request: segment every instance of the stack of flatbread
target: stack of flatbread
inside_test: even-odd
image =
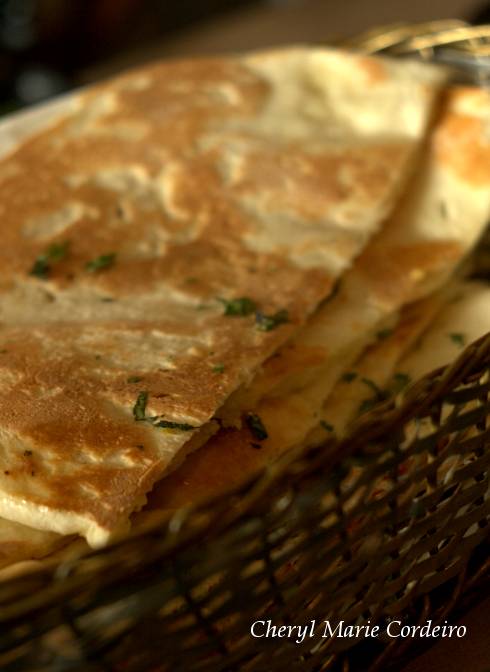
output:
[[[97,548],[144,520],[151,509],[174,509],[231,490],[289,449],[322,443],[330,433],[345,434],[354,419],[376,401],[379,390],[397,392],[418,375],[452,359],[466,343],[490,329],[490,288],[464,280],[465,262],[483,232],[490,214],[490,94],[480,89],[451,87],[448,72],[425,64],[369,57],[320,48],[292,48],[242,56],[156,64],[124,75],[53,106],[9,120],[1,125],[0,200],[0,565],[47,556],[80,538]]]

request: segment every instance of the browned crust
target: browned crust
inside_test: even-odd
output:
[[[337,256],[348,263],[371,231],[359,221],[359,235],[329,221],[329,212],[354,200],[380,219],[397,188],[416,140],[372,141],[363,147],[313,146],[309,151],[283,138],[264,137],[235,129],[236,123],[255,118],[269,101],[270,85],[235,58],[157,64],[94,89],[85,96],[81,112],[25,143],[0,166],[0,268],[0,431],[0,488],[13,499],[25,498],[34,505],[81,514],[110,530],[134,508],[136,500],[164,473],[178,449],[163,446],[162,433],[134,420],[130,412],[140,390],[148,391],[150,413],[197,426],[207,421],[233,390],[302,323],[331,288],[336,273],[322,265],[300,266],[292,261],[299,248],[279,242],[264,252],[248,242],[270,217],[285,209],[300,226],[319,226],[328,231]],[[251,297],[266,314],[287,308],[291,322],[267,334],[254,328],[254,317],[226,318],[217,297]],[[67,257],[53,265],[46,280],[28,276],[34,262],[52,243],[70,242]],[[227,146],[239,142],[247,147],[238,178],[226,173]],[[98,273],[87,273],[85,263],[111,251],[117,254],[116,264]],[[355,190],[346,189],[338,176],[348,172]],[[165,337],[175,350],[170,364],[166,361]],[[126,381],[131,375],[143,378],[137,385]],[[216,362],[225,367],[222,375],[212,370]]]

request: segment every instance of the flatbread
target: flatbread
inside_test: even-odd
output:
[[[384,395],[394,395],[403,390],[412,382],[411,376],[398,365],[401,358],[420,337],[446,305],[460,294],[462,285],[457,283],[427,298],[408,305],[402,310],[399,321],[394,328],[385,330],[379,340],[367,348],[349,370],[339,380],[326,400],[320,414],[320,423],[310,432],[305,441],[309,446],[320,445],[325,441],[325,427],[339,438],[347,433],[352,423]]]
[[[252,377],[259,364],[300,327],[393,207],[420,145],[445,73],[420,64],[369,58],[323,49],[298,48],[236,57],[157,64],[121,77],[77,97],[77,105],[62,121],[30,138],[0,164],[1,245],[0,249],[0,514],[11,521],[64,534],[81,533],[94,547],[105,543],[126,524],[129,516],[171,464],[207,439],[210,419],[231,393]]]
[[[465,346],[486,334],[490,332],[490,284],[481,282],[465,282],[456,292],[453,299],[439,315],[422,337],[400,361],[397,368],[409,375],[412,380],[416,380],[430,371],[445,365],[456,359],[461,353]]]
[[[296,338],[267,362],[248,391],[249,399],[257,403],[247,407],[259,416],[269,435],[265,441],[258,441],[247,427],[223,429],[202,448],[188,458],[181,468],[158,484],[150,496],[150,506],[154,508],[177,508],[234,488],[255,472],[289,449],[302,444],[321,419],[322,407],[342,373],[349,368],[366,346],[380,337],[391,322],[396,320],[403,305],[429,294],[444,284],[474,244],[484,229],[490,213],[490,136],[487,131],[490,114],[490,93],[466,88],[450,91],[446,106],[437,124],[418,175],[399,208],[385,227],[367,247],[344,277],[336,296],[320,309]],[[422,314],[413,326],[415,332],[423,326],[427,317]],[[458,157],[456,162],[447,144],[453,147]],[[427,305],[428,318],[433,309]],[[330,415],[327,422],[336,424]],[[453,135],[457,126],[460,136]]]
[[[459,355],[463,343],[473,341],[490,331],[490,286],[484,283],[466,282],[454,286],[450,289],[406,307],[396,328],[380,342],[367,350],[355,365],[357,378],[349,382],[339,381],[324,407],[323,417],[335,422],[335,429],[341,436],[348,423],[358,412],[360,404],[366,399],[366,386],[360,381],[361,377],[369,378],[381,388],[390,380],[394,371],[401,372],[411,380],[415,380],[436,368],[450,363]],[[0,567],[28,558],[41,558],[50,554],[49,561],[62,560],[79,555],[87,550],[83,543],[71,543],[55,553],[67,541],[66,537],[46,532],[36,531],[18,524],[2,521],[0,528],[2,551]],[[209,461],[205,448],[190,457],[182,468],[164,479],[150,499],[150,507],[136,516],[134,523],[138,527],[150,521],[156,509],[177,507],[190,504],[210,495],[209,488],[197,476],[207,472]],[[235,474],[238,466],[250,474],[250,465],[246,458],[252,453],[239,445],[235,451],[230,443],[232,455],[223,454],[222,469],[215,474],[214,487],[225,489],[229,483],[225,474]],[[0,580],[41,567],[43,561],[39,562],[18,562],[11,568],[0,573]],[[325,434],[314,431],[307,439],[310,445],[325,438]],[[192,463],[201,465],[202,470],[187,468]]]

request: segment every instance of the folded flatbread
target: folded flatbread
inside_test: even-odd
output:
[[[322,410],[323,422],[332,422],[332,430],[339,436],[344,435],[352,422],[379,400],[377,392],[381,391],[392,396],[405,391],[408,385],[426,374],[455,360],[465,346],[490,332],[490,287],[488,283],[473,281],[461,281],[453,284],[441,293],[410,306],[404,310],[399,324],[384,340],[371,347],[361,356],[347,376],[337,384]],[[311,445],[320,444],[325,434],[316,428],[307,439]]]
[[[455,293],[452,301],[445,307],[418,341],[401,359],[398,365],[401,371],[406,372],[412,380],[416,380],[423,375],[456,359],[467,345],[490,331],[490,285],[486,283],[473,281],[463,283]]]
[[[378,402],[402,392],[412,381],[411,375],[404,371],[399,363],[403,356],[432,324],[442,310],[461,293],[462,283],[454,283],[449,287],[442,290],[427,298],[408,305],[402,310],[399,321],[394,328],[383,331],[380,339],[368,347],[353,364],[350,370],[346,370],[326,400],[320,414],[320,423],[310,432],[305,441],[308,445],[321,445],[325,440],[325,426],[338,437],[344,437],[356,419],[369,410]],[[430,366],[423,373],[431,370]]]
[[[369,58],[324,49],[296,48],[246,56],[158,64],[130,73],[78,96],[72,109],[14,150],[11,122],[4,129],[9,154],[0,164],[1,260],[0,295],[0,515],[17,523],[64,534],[80,533],[93,545],[103,544],[127,523],[128,517],[170,465],[203,443],[214,428],[208,422],[233,391],[252,378],[258,366],[301,326],[393,207],[415,160],[445,74],[420,64]]]
[[[462,347],[490,331],[490,285],[478,282],[465,282],[453,286],[448,290],[406,307],[398,325],[378,343],[368,349],[355,364],[356,379],[338,381],[322,412],[330,420],[335,417],[335,430],[341,435],[350,421],[357,415],[363,402],[372,398],[371,392],[361,378],[370,379],[381,389],[394,379],[396,383],[400,380],[395,373],[403,374],[403,382],[407,384],[434,369],[449,363],[457,357]],[[16,564],[0,573],[0,580],[42,565],[34,562],[17,562],[30,558],[41,558],[48,555],[53,562],[77,556],[87,550],[84,545],[53,533],[34,530],[19,524],[2,521],[0,528],[0,548],[5,549],[0,559],[0,566]],[[198,477],[199,471],[188,468],[188,463],[199,463],[201,456],[204,473],[208,473],[205,453],[204,448],[186,461],[182,467],[164,479],[150,499],[150,508],[136,515],[135,526],[145,525],[152,519],[153,509],[176,508],[196,501],[211,494]],[[222,474],[231,473],[233,479],[238,463],[249,475],[250,465],[246,458],[251,452],[238,449],[230,458],[223,454],[223,467],[213,484],[224,489],[228,483]],[[311,445],[326,437],[321,431],[313,431],[308,438]]]
[[[445,107],[436,126],[417,176],[400,205],[388,223],[366,248],[342,280],[337,294],[315,314],[299,334],[268,361],[244,395],[245,399],[255,401],[249,408],[261,421],[269,437],[259,442],[254,428],[224,429],[210,439],[206,445],[186,460],[182,467],[158,484],[150,497],[150,506],[156,508],[176,508],[233,488],[284,452],[309,440],[308,435],[323,421],[318,431],[326,433],[335,427],[335,419],[328,410],[329,396],[335,384],[368,344],[384,338],[403,305],[423,297],[443,285],[465,257],[483,231],[490,216],[490,137],[487,131],[490,118],[490,93],[475,89],[459,88],[449,92]],[[408,342],[430,319],[440,299],[434,297],[417,316],[406,337]],[[327,400],[326,411],[321,409]]]

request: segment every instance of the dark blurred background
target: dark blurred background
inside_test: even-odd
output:
[[[150,59],[167,56],[214,53],[291,42],[320,42],[354,34],[376,25],[401,21],[420,21],[438,18],[459,18],[475,22],[490,21],[490,0],[120,0],[0,0],[0,114],[34,103]]]

